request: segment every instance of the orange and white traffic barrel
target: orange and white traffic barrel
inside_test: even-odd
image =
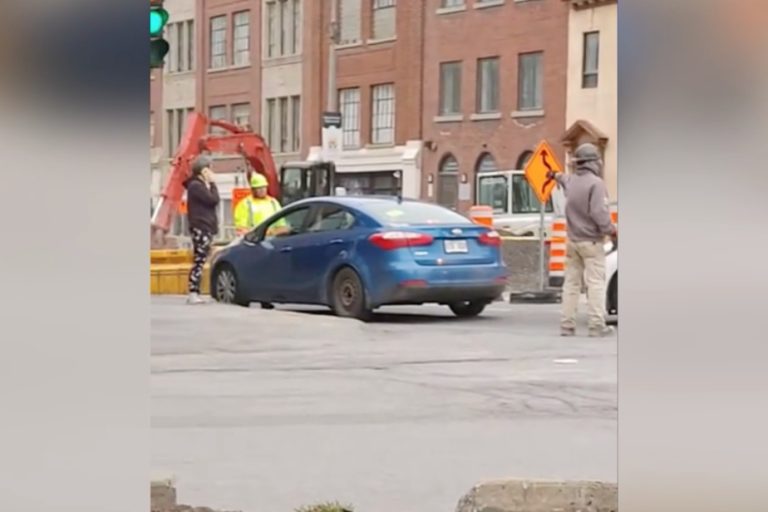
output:
[[[472,221],[478,224],[487,226],[492,228],[493,224],[493,209],[489,206],[479,205],[475,205],[470,208],[469,212],[469,216]]]
[[[564,217],[558,217],[553,222],[550,236],[549,251],[549,267],[548,271],[549,281],[549,286],[555,288],[559,288],[563,285],[565,273],[566,248],[567,240],[567,229],[566,222]]]

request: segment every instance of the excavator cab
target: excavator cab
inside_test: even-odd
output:
[[[283,206],[302,199],[313,197],[329,196],[333,195],[335,179],[335,166],[333,162],[294,162],[284,164],[280,169],[280,188],[281,196],[280,200]]]

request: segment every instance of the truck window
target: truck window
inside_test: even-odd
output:
[[[509,213],[508,179],[504,176],[488,176],[479,178],[477,195],[478,196],[477,204],[492,207],[494,214],[505,214]]]

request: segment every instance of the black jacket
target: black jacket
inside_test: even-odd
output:
[[[218,190],[215,183],[210,183],[210,190],[200,178],[190,178],[184,184],[187,190],[188,223],[190,229],[195,228],[207,233],[214,235],[218,233],[218,227],[217,208],[220,200]]]

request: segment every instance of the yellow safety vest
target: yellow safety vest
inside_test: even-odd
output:
[[[240,202],[235,210],[234,217],[235,227],[239,229],[250,229],[258,226],[273,214],[281,209],[280,203],[275,199],[271,197],[267,197],[263,199],[256,199],[251,196],[244,199]]]

